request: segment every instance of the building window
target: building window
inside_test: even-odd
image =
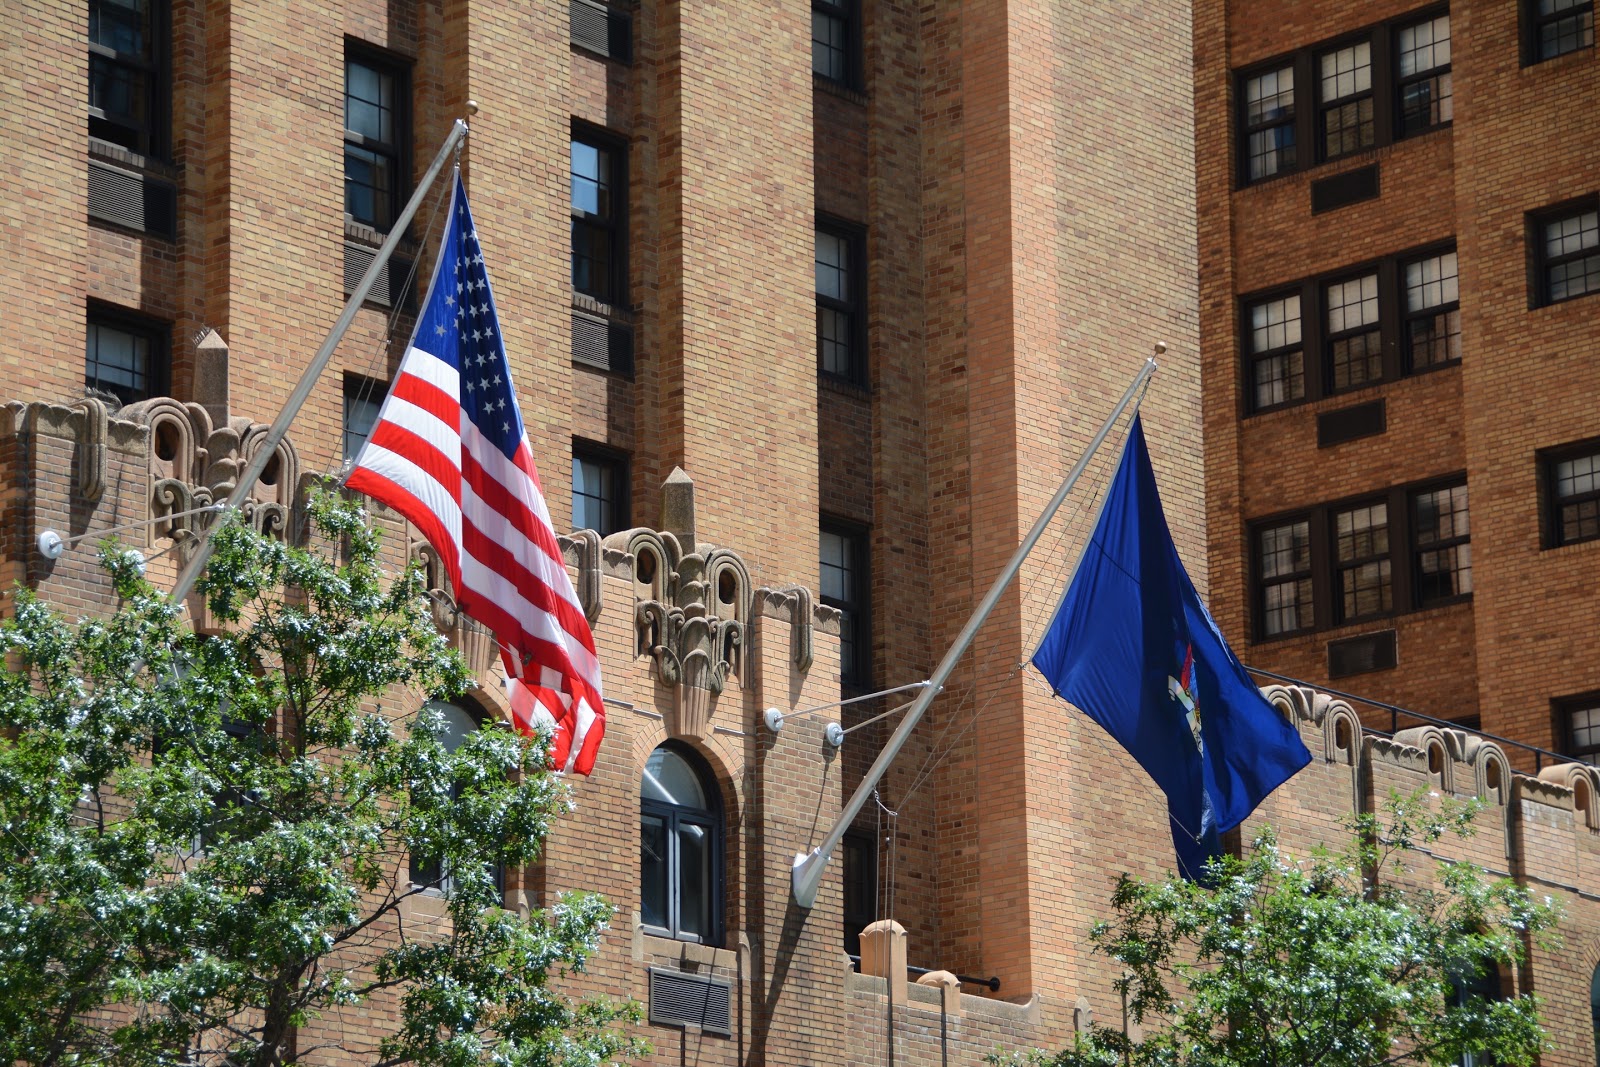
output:
[[[670,741],[654,750],[645,764],[640,787],[640,830],[641,920],[648,932],[685,941],[720,944],[723,870],[722,847],[723,822],[719,792],[714,778],[702,759],[689,749]]]
[[[1556,702],[1557,731],[1561,741],[1563,754],[1587,764],[1600,766],[1600,694],[1592,694],[1584,697],[1570,698]]]
[[[1403,330],[1407,371],[1416,371],[1461,360],[1461,346],[1457,254],[1453,250],[1408,261],[1403,266],[1405,322]]]
[[[1399,128],[1396,135],[1403,137],[1450,122],[1453,117],[1450,28],[1449,14],[1443,14],[1399,29],[1396,39],[1397,85],[1399,109]]]
[[[387,385],[377,379],[346,373],[343,382],[343,455],[347,461],[353,459],[365,443],[375,424],[387,391]]]
[[[409,79],[404,67],[365,52],[345,58],[345,211],[352,221],[387,232],[397,217],[410,170],[407,149]]]
[[[1294,94],[1294,66],[1286,66],[1249,77],[1245,82],[1245,131],[1248,180],[1255,181],[1294,169],[1297,163]]]
[[[570,150],[572,237],[572,285],[576,292],[606,304],[625,304],[624,222],[625,184],[623,150],[611,139],[585,131],[573,133]]]
[[[1463,473],[1392,488],[1361,500],[1323,505],[1298,513],[1251,522],[1253,636],[1259,641],[1467,600],[1473,593],[1467,482]]]
[[[1358,34],[1315,45],[1236,76],[1238,111],[1239,184],[1248,184],[1377,147],[1450,123],[1453,116],[1450,16],[1445,11],[1420,19],[1414,15],[1371,27]]]
[[[439,701],[427,701],[423,710],[437,713],[442,719],[442,730],[436,737],[447,753],[453,753],[464,743],[470,734],[481,727],[480,717],[459,704]],[[449,866],[436,857],[431,858],[413,853],[410,858],[409,875],[413,885],[448,896],[454,887],[455,877]],[[504,890],[504,871],[497,863],[492,869],[494,884],[503,896]],[[459,800],[459,790],[455,789],[452,794]]]
[[[1532,217],[1530,226],[1538,288],[1534,305],[1551,304],[1600,291],[1600,210],[1592,198],[1583,204]]]
[[[1258,529],[1256,539],[1259,598],[1258,611],[1261,637],[1271,637],[1312,628],[1314,624],[1310,523],[1304,519]]]
[[[595,446],[575,442],[573,447],[572,470],[572,512],[574,529],[592,529],[603,537],[627,527],[628,481],[626,458]]]
[[[877,849],[873,834],[850,832],[843,837],[843,929],[845,950],[848,955],[859,957],[861,952],[860,937],[866,926],[877,920]]]
[[[1545,461],[1546,496],[1549,503],[1549,517],[1547,524],[1546,547],[1553,547],[1600,539],[1600,447],[1590,444],[1579,450],[1567,450],[1554,455]]]
[[[1261,410],[1305,399],[1304,355],[1302,344],[1300,295],[1296,293],[1248,304],[1249,338],[1254,409]]]
[[[1590,1001],[1591,1005],[1591,1022],[1595,1048],[1595,1057],[1596,1067],[1600,1067],[1600,966],[1596,966],[1591,979]]]
[[[1325,288],[1326,331],[1325,349],[1328,355],[1332,391],[1337,392],[1361,387],[1384,378],[1382,335],[1379,325],[1378,274],[1372,273],[1352,279],[1328,284]]]
[[[165,155],[168,82],[164,4],[154,0],[89,0],[89,134],[143,155]]]
[[[1529,30],[1529,58],[1535,63],[1594,46],[1594,11],[1593,0],[1532,0],[1528,3],[1526,17]]]
[[[1358,275],[1346,270],[1335,275],[1303,280],[1291,290],[1242,298],[1240,315],[1242,386],[1248,410],[1253,413],[1323,397],[1458,363],[1463,353],[1455,249],[1449,246],[1408,252],[1365,266]]]
[[[125,405],[163,394],[167,386],[169,327],[109,309],[91,307],[87,318],[86,335],[85,383],[88,388],[100,390],[114,395]]]
[[[1329,160],[1373,146],[1376,142],[1376,133],[1370,41],[1361,41],[1319,55],[1319,107],[1322,159]]]
[[[1333,517],[1335,582],[1341,621],[1350,621],[1389,613],[1393,606],[1388,518],[1386,502],[1375,502],[1336,512]]]
[[[1463,482],[1449,486],[1422,490],[1412,494],[1411,538],[1413,553],[1413,575],[1416,607],[1424,607],[1465,597],[1472,593],[1471,557],[1467,485]]]
[[[815,233],[815,275],[818,366],[822,373],[859,384],[866,381],[862,305],[863,259],[859,234],[840,228],[819,226]]]
[[[869,674],[867,627],[866,537],[860,529],[824,521],[820,533],[821,592],[823,603],[840,611],[840,681],[847,685],[865,685]]]
[[[850,88],[856,87],[854,54],[857,35],[855,23],[853,0],[812,0],[812,53],[814,74]]]

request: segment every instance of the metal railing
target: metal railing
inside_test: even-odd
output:
[[[1377,700],[1339,691],[1322,684],[1305,681],[1254,667],[1244,666],[1249,673],[1278,682],[1309,688],[1352,703],[1367,706],[1389,714],[1389,727],[1386,735],[1391,737],[1403,728],[1400,724],[1400,719],[1415,720],[1414,725],[1432,725],[1472,733],[1510,749],[1533,754],[1535,775],[1547,765],[1580,762],[1571,756],[1488,733],[1480,729],[1463,725],[1459,722],[1438,718]],[[1381,734],[1383,730],[1372,730]]]

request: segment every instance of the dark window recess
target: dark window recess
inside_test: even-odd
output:
[[[1594,46],[1594,0],[1526,0],[1524,18],[1528,39],[1525,51],[1528,62],[1539,62]]]
[[[1242,298],[1240,314],[1243,390],[1250,414],[1367,387],[1459,362],[1462,352],[1455,248],[1448,246],[1406,252],[1330,276],[1305,279],[1290,289]]]
[[[648,1022],[653,1025],[676,1026],[696,1026],[708,1033],[726,1036],[732,1035],[731,982],[716,977],[686,974],[668,969],[651,967],[649,971],[649,993]]]
[[[1312,214],[1318,214],[1379,197],[1379,166],[1376,163],[1312,182],[1310,193]]]
[[[1353,440],[1386,433],[1386,402],[1381,398],[1375,401],[1337,410],[1320,413],[1317,418],[1318,448],[1326,448]]]
[[[603,537],[628,527],[628,464],[626,455],[598,446],[575,442],[573,447],[572,468],[572,521],[575,529],[592,529]]]
[[[574,310],[572,314],[572,359],[574,363],[617,374],[631,375],[633,368],[633,329],[626,324],[612,322],[600,316]]]
[[[1546,502],[1546,548],[1600,539],[1600,445],[1590,444],[1562,450],[1543,458],[1543,491]]]
[[[389,308],[412,309],[414,302],[414,287],[410,283],[412,279],[412,261],[393,256],[385,263],[365,302]],[[377,249],[355,242],[346,241],[345,245],[344,268],[344,291],[347,296],[354,293],[365,273],[377,256]]]
[[[481,724],[480,716],[463,706],[452,702],[430,701],[423,708],[438,714],[442,720],[442,729],[436,739],[448,753],[454,753]],[[409,878],[414,885],[449,896],[455,886],[455,872],[436,855],[431,856],[413,853],[409,857]],[[504,869],[497,864],[490,871],[496,887],[503,895],[504,887]],[[460,802],[460,792],[458,788],[452,791],[451,803]]]
[[[166,156],[167,130],[170,86],[166,7],[162,0],[90,0],[88,7],[89,24],[88,105],[90,135],[143,155]]]
[[[176,237],[177,190],[174,183],[91,159],[88,168],[88,213],[91,218],[170,240]]]
[[[1465,482],[1452,485],[1423,489],[1412,494],[1411,529],[1414,599],[1417,607],[1425,607],[1470,596],[1473,591],[1468,499],[1468,490]]]
[[[624,63],[632,63],[632,19],[629,14],[589,0],[569,0],[570,34],[572,44],[592,53]]]
[[[87,315],[85,361],[85,386],[115,395],[124,405],[164,394],[168,386],[170,362],[170,326],[100,305],[91,305]]]
[[[352,460],[365,443],[375,425],[388,388],[386,383],[370,377],[346,373],[343,380],[344,409],[343,422],[343,453],[345,460]]]
[[[823,522],[820,532],[820,586],[823,603],[840,611],[840,681],[846,685],[865,685],[869,676],[870,643],[868,633],[870,584],[867,580],[867,538],[861,529],[842,524]]]
[[[1310,522],[1299,519],[1257,529],[1254,541],[1257,582],[1256,611],[1259,636],[1265,638],[1311,629],[1315,626],[1313,565]]]
[[[871,834],[851,832],[846,834],[843,840],[843,880],[844,886],[843,919],[844,947],[848,955],[859,956],[861,952],[860,937],[866,926],[877,920],[877,853],[875,837]]]
[[[1327,643],[1327,668],[1330,679],[1395,668],[1397,664],[1397,633],[1391,629]]]
[[[1438,11],[1420,19],[1394,20],[1333,41],[1324,42],[1237,74],[1238,181],[1242,186],[1385,145],[1451,122],[1453,111],[1449,12]],[[1314,210],[1330,210],[1340,203],[1323,206],[1314,203]]]
[[[1580,203],[1532,216],[1529,221],[1529,242],[1534,290],[1530,304],[1534,306],[1553,304],[1600,291],[1600,205],[1591,197]]]
[[[409,142],[410,100],[409,71],[396,61],[363,50],[346,58],[344,114],[345,172],[345,213],[354,221],[385,233],[391,227],[405,198],[410,173]]]

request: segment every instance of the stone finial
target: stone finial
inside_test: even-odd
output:
[[[902,925],[891,919],[882,919],[867,925],[861,935],[861,974],[886,978],[890,997],[894,1003],[907,1003],[907,957],[906,934]]]
[[[229,348],[215,329],[207,328],[196,344],[196,360],[193,393],[194,400],[205,409],[215,427],[226,427],[229,422]]]
[[[694,489],[693,481],[681,467],[675,467],[663,484],[661,529],[673,533],[677,538],[683,553],[687,555],[696,551]]]
[[[941,1005],[943,1013],[949,1016],[959,1016],[961,1012],[960,981],[957,976],[946,970],[936,970],[926,973],[917,979],[917,985],[939,987],[941,994]]]
[[[1077,999],[1073,1012],[1073,1024],[1075,1033],[1087,1034],[1093,1026],[1093,1008],[1087,999],[1081,996]]]

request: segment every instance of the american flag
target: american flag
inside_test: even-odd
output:
[[[571,585],[549,517],[516,399],[483,256],[460,176],[457,172],[447,231],[417,328],[367,441],[358,454],[345,484],[397,510],[424,534],[444,560],[460,610],[492,630],[501,650],[516,727],[531,735],[535,723],[553,724],[552,766],[588,775],[605,729],[600,674],[590,627]]]

